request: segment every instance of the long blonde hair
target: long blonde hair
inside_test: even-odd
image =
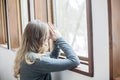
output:
[[[47,38],[48,30],[47,32],[48,28],[48,25],[46,23],[42,22],[39,20],[36,20],[29,22],[26,27],[23,34],[20,47],[18,51],[17,52],[15,60],[14,69],[14,77],[18,78],[18,76],[20,72],[20,65],[22,60],[24,60],[27,53],[28,52],[43,53],[45,52],[44,45],[45,41]]]

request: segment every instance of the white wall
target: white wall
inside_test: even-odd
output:
[[[107,10],[108,12],[107,7],[107,0],[92,0],[92,7],[93,23],[93,39],[94,55],[94,76],[93,78],[82,75],[74,72],[68,71],[64,71],[56,73],[53,74],[53,80],[109,80],[109,47],[108,30],[108,15]],[[14,80],[13,75],[13,61],[14,59],[15,53],[11,51],[0,47],[0,80]]]
[[[0,47],[0,80],[15,80],[13,76],[13,67],[14,63],[15,53],[13,51]]]
[[[74,72],[68,71],[64,71],[56,73],[53,74],[53,80],[109,80],[109,44],[108,29],[108,11],[107,0],[92,0],[92,9],[93,25],[93,45],[94,51],[93,49],[94,53],[94,76],[93,78],[82,75]]]

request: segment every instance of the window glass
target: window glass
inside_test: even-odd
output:
[[[88,45],[87,30],[86,9],[86,0],[54,0],[53,5],[54,3],[54,20],[55,24],[58,28],[59,30],[62,34],[65,39],[73,48],[79,56],[88,57]]]

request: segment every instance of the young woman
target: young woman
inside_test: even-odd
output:
[[[65,70],[74,68],[80,64],[79,60],[73,49],[72,49],[70,45],[65,42],[60,33],[57,29],[55,29],[53,25],[49,23],[50,24],[47,24],[38,20],[34,20],[34,21],[29,22],[26,27],[24,31],[23,38],[22,36],[22,41],[19,49],[16,55],[15,63],[14,68],[14,76],[17,78],[21,77],[20,78],[20,80],[52,80],[51,78],[51,74],[49,73],[53,72]],[[48,41],[50,37],[54,42],[54,47],[52,51],[53,52],[47,52],[48,50]],[[58,58],[60,49],[65,53],[66,57],[65,59],[60,59]]]

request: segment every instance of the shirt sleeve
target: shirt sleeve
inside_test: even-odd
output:
[[[56,43],[58,44],[56,45],[60,45],[59,46],[63,51],[65,53],[66,57],[65,59],[58,59],[47,57],[42,57],[36,61],[34,65],[36,65],[36,69],[41,72],[44,73],[52,72],[65,70],[74,68],[75,67],[79,65],[80,63],[78,56],[76,54],[69,44],[66,43],[63,38],[58,38],[60,39],[57,39]]]
[[[60,51],[60,49],[57,43],[56,42],[55,40],[54,42],[54,47],[51,53],[50,52],[50,57],[53,58],[58,58]]]

